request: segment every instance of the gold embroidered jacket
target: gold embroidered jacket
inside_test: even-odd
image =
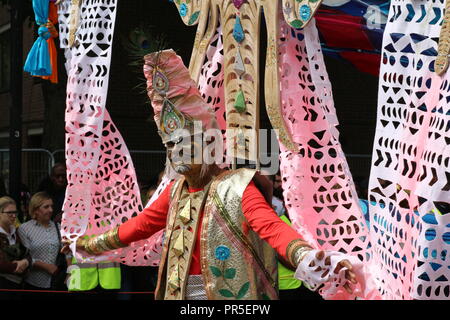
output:
[[[155,294],[155,299],[184,299],[187,280],[192,254],[196,239],[196,231],[201,222],[200,250],[201,254],[200,259],[203,281],[208,299],[277,299],[277,264],[275,251],[252,230],[243,231],[243,226],[247,223],[241,207],[243,193],[255,174],[255,170],[245,169],[240,169],[232,171],[227,171],[218,176],[201,192],[189,193],[183,179],[178,180],[172,187],[166,231],[166,241],[163,248],[159,272],[158,283]],[[201,210],[205,210],[202,221],[198,221]]]

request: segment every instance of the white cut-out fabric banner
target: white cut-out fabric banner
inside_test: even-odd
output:
[[[450,260],[448,254],[450,247],[450,72],[440,77],[434,73],[434,63],[437,53],[437,45],[444,15],[445,1],[406,1],[392,0],[383,40],[379,85],[377,124],[372,161],[372,167],[369,186],[369,206],[371,221],[371,240],[374,247],[374,257],[377,267],[376,274],[384,299],[450,299]]]

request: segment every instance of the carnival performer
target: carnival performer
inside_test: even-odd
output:
[[[189,299],[278,299],[276,255],[297,272],[296,276],[314,288],[321,286],[330,290],[343,287],[350,293],[364,285],[364,279],[355,266],[359,263],[354,257],[335,252],[314,250],[297,232],[282,221],[266,201],[265,192],[255,170],[243,168],[235,170],[222,169],[215,163],[210,164],[203,160],[199,163],[192,157],[178,157],[180,153],[197,150],[196,135],[203,139],[209,129],[218,129],[214,113],[204,102],[180,57],[171,49],[145,55],[144,71],[147,81],[147,89],[154,111],[158,131],[166,147],[170,166],[180,176],[171,182],[152,204],[135,217],[107,232],[88,239],[79,238],[76,244],[77,250],[92,255],[100,255],[104,252],[124,247],[136,241],[147,238],[165,228],[165,238],[161,257],[155,298],[170,300]],[[180,147],[185,138],[191,138],[188,147]],[[201,123],[201,129],[198,134],[195,123]],[[71,241],[67,241],[64,250],[68,250]]]

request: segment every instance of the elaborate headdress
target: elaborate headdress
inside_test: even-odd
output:
[[[218,128],[214,112],[203,100],[197,88],[196,84],[191,78],[188,70],[185,66],[181,58],[171,49],[162,51],[151,53],[144,57],[144,73],[147,80],[147,91],[154,110],[154,116],[158,129],[160,135],[164,143],[174,139],[173,135],[177,129],[186,129],[193,133],[194,125],[194,121],[201,121],[203,130],[214,128]]]

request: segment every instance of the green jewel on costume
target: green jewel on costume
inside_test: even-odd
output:
[[[244,94],[242,90],[239,90],[237,94],[235,102],[234,107],[239,113],[245,112],[246,110],[246,106]]]

